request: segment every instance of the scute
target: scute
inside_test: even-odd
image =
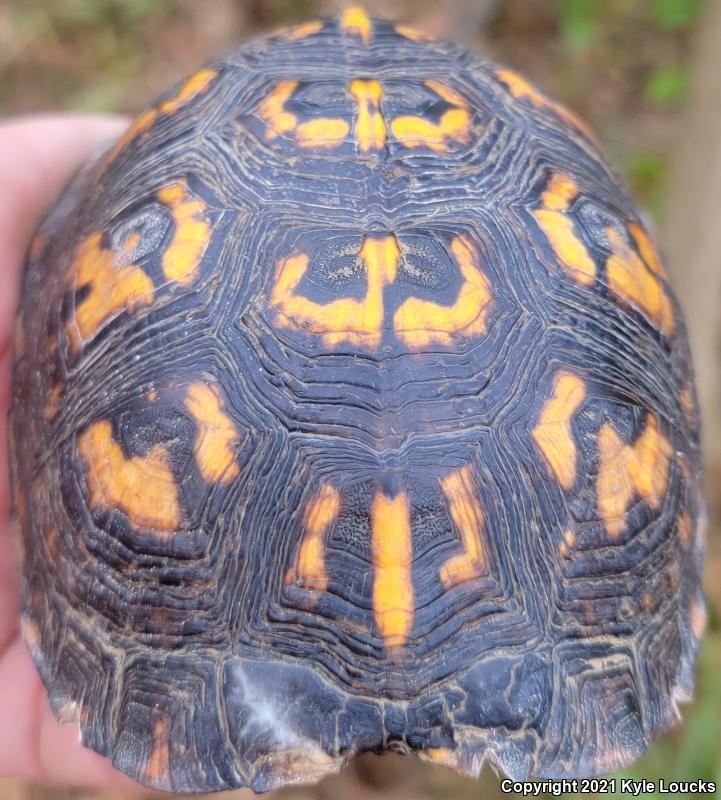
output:
[[[259,792],[333,772],[358,753],[400,750],[476,776],[486,761],[513,778],[591,775],[622,768],[678,718],[678,704],[691,696],[695,654],[705,618],[700,585],[703,518],[696,400],[684,325],[657,248],[582,122],[512,71],[352,9],[337,20],[313,22],[249,43],[177,84],[137,119],[107,154],[78,174],[41,227],[26,268],[17,332],[11,424],[12,479],[22,555],[24,636],[59,717],[79,719],[84,743],[144,784],[183,793],[247,786]]]

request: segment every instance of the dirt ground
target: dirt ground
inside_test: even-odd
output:
[[[704,413],[710,527],[706,582],[710,613],[708,633],[701,653],[695,702],[684,710],[684,723],[652,746],[647,756],[625,774],[635,777],[704,778],[721,782],[721,418],[721,104],[721,0],[708,0],[704,8],[693,0],[597,0],[475,0],[367,0],[368,10],[462,42],[526,73],[589,120],[607,146],[612,161],[628,181],[640,202],[654,213],[689,324]],[[145,0],[126,5],[118,0],[7,0],[0,8],[0,112],[10,114],[51,108],[138,111],[157,93],[211,56],[247,37],[290,21],[301,21],[322,12],[334,12],[344,3],[321,0],[254,0],[248,3],[231,0]],[[283,790],[273,796],[290,800],[372,799],[425,800],[499,798],[498,779],[487,769],[479,783],[407,758],[366,756],[315,787]],[[0,800],[128,800],[127,792],[40,786],[0,778]],[[251,797],[246,791],[223,796]],[[143,791],[142,798],[163,796]]]

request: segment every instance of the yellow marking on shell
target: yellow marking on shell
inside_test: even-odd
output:
[[[697,640],[701,639],[706,629],[708,618],[706,607],[702,600],[695,598],[692,603],[690,611],[690,618],[692,631]]]
[[[396,25],[395,28],[396,33],[405,38],[415,42],[426,42],[433,41],[433,37],[410,26],[402,25]]]
[[[132,234],[123,246],[115,251],[102,247],[102,233],[94,232],[80,244],[69,270],[75,289],[88,289],[87,294],[76,305],[74,318],[66,325],[73,352],[77,350],[96,333],[107,322],[125,311],[130,312],[152,303],[154,288],[152,279],[140,268],[128,262],[139,241],[139,233]]]
[[[20,309],[17,310],[13,327],[13,349],[16,360],[25,356],[27,340],[25,329],[25,313]],[[54,338],[50,338],[48,342],[48,348],[50,353],[52,353],[51,347],[58,347]]]
[[[283,739],[278,743],[286,742],[290,745],[290,749],[275,749],[263,757],[263,772],[264,790],[274,791],[290,784],[315,784],[330,773],[338,772],[343,764],[343,756],[334,757],[325,753],[318,744],[301,734]],[[283,734],[278,732],[279,739]]]
[[[372,22],[365,10],[359,7],[350,7],[343,12],[340,19],[340,27],[346,34],[359,37],[366,45],[370,43],[372,32]]]
[[[45,245],[47,240],[47,237],[41,234],[37,233],[32,238],[28,251],[28,260],[31,260],[37,257]]]
[[[186,80],[175,95],[162,103],[159,107],[159,112],[163,114],[171,115],[191,100],[200,95],[207,92],[210,86],[217,76],[217,70],[211,68],[207,68],[199,71]]]
[[[239,439],[239,431],[225,410],[218,386],[196,381],[189,386],[186,392],[184,405],[198,427],[194,448],[196,463],[201,474],[207,482],[227,485],[239,475],[239,467],[235,460],[235,448]]]
[[[86,479],[90,495],[91,508],[117,509],[123,512],[134,527],[154,529],[165,532],[177,529],[182,521],[178,495],[178,489],[170,464],[167,449],[159,444],[154,445],[146,455],[127,458],[121,447],[113,438],[111,421],[101,420],[94,423],[78,436],[78,448],[86,466]]]
[[[566,557],[569,554],[570,550],[574,548],[576,544],[576,537],[574,532],[570,530],[566,530],[563,541],[559,545],[559,553],[562,557]]]
[[[62,392],[62,384],[56,383],[51,386],[48,390],[44,410],[44,418],[47,423],[51,423],[55,418],[59,409],[60,399]]]
[[[418,752],[419,757],[423,760],[449,768],[458,770],[459,766],[459,760],[457,752],[450,748],[427,748]]]
[[[60,544],[60,537],[58,528],[47,525],[43,531],[47,550],[52,559],[57,556]]]
[[[688,511],[684,511],[679,514],[677,521],[677,529],[681,543],[684,549],[688,549],[692,541],[693,529],[691,518]]]
[[[553,211],[566,211],[578,195],[578,189],[576,183],[570,176],[560,173],[553,173],[550,178],[546,188],[542,195],[542,203],[544,208]]]
[[[281,135],[293,133],[298,144],[304,148],[329,148],[336,147],[344,141],[350,130],[349,122],[339,118],[322,118],[310,120],[299,124],[297,116],[285,109],[285,105],[300,84],[296,81],[281,81],[258,108],[258,114],[266,125],[266,138],[272,140]]]
[[[337,489],[325,482],[306,510],[304,517],[304,534],[301,544],[295,569],[289,571],[285,583],[299,583],[307,588],[325,591],[327,587],[328,577],[325,566],[325,536],[337,518],[340,510],[340,494]]]
[[[394,236],[380,238],[366,237],[361,247],[360,256],[365,264],[367,272],[367,289],[363,299],[344,298],[321,304],[296,294],[296,288],[307,271],[309,260],[305,254],[297,254],[280,261],[274,288],[269,302],[280,312],[276,317],[277,324],[287,327],[290,321],[314,333],[322,335],[324,342],[331,346],[346,342],[373,349],[380,344],[384,317],[383,291],[385,286],[395,280],[399,254],[398,246]]]
[[[472,469],[470,465],[465,466],[449,474],[441,480],[441,488],[448,502],[450,516],[460,535],[463,552],[448,559],[440,568],[440,577],[444,587],[448,589],[462,582],[477,578],[486,573],[487,568],[482,535],[484,524],[484,514],[476,492],[476,486]]]
[[[197,275],[199,267],[210,240],[211,226],[204,216],[207,206],[203,201],[189,193],[187,186],[183,183],[177,182],[161,188],[157,193],[158,199],[170,209],[175,225],[172,238],[162,256],[161,265],[166,278],[171,281],[186,285],[192,282]]]
[[[648,268],[658,276],[664,279],[668,280],[668,274],[657,250],[646,231],[638,223],[632,222],[627,226],[631,234],[643,260]]]
[[[371,543],[374,574],[372,600],[375,622],[387,648],[401,647],[406,643],[412,627],[414,612],[414,594],[411,569],[412,561],[412,547],[409,497],[404,491],[391,498],[382,492],[377,492],[373,499],[371,507]]]
[[[340,118],[318,118],[302,123],[296,127],[295,132],[296,141],[303,148],[331,148],[339,146],[344,142],[350,131],[350,126],[348,122]]]
[[[260,105],[257,112],[266,125],[266,138],[271,140],[282,134],[286,133],[295,129],[297,122],[297,116],[285,110],[285,104],[295,91],[298,85],[298,81],[287,80],[280,81],[272,92]]]
[[[170,726],[167,720],[159,720],[154,723],[152,737],[153,741],[145,769],[145,780],[154,787],[167,786],[170,770],[169,731]]]
[[[393,325],[396,336],[412,349],[419,350],[433,343],[451,345],[454,335],[469,336],[485,335],[487,331],[487,318],[492,306],[491,284],[478,267],[479,254],[468,236],[458,236],[451,242],[451,250],[464,280],[454,304],[447,306],[413,297],[407,298],[394,314]]]
[[[308,37],[320,32],[324,26],[324,22],[320,21],[313,21],[291,27],[283,33],[284,38],[289,41],[297,41]]]
[[[130,125],[120,137],[110,151],[107,157],[108,162],[112,161],[128,144],[142,134],[146,133],[153,125],[158,116],[158,109],[150,109],[143,112],[133,119]]]
[[[196,97],[208,91],[212,83],[218,75],[218,70],[208,68],[199,71],[187,79],[180,87],[177,93],[160,104],[159,108],[152,108],[143,112],[135,118],[128,128],[119,139],[109,154],[107,160],[111,161],[133,140],[150,129],[160,115],[171,115]]]
[[[471,114],[467,103],[461,95],[449,87],[434,80],[426,80],[425,85],[454,107],[444,112],[438,123],[433,123],[422,117],[410,115],[395,117],[391,123],[391,130],[396,139],[405,146],[411,148],[425,146],[436,152],[448,152],[450,142],[466,143],[469,139],[470,134]]]
[[[507,88],[514,97],[519,100],[527,100],[536,108],[549,110],[565,122],[578,130],[593,143],[599,145],[596,136],[582,120],[567,108],[561,104],[552,100],[537,89],[518,73],[507,68],[495,69],[495,75]]]
[[[20,620],[20,625],[22,637],[29,652],[34,655],[38,655],[42,653],[41,644],[41,638],[40,631],[37,624],[33,619],[23,616]]]
[[[609,226],[606,232],[612,252],[606,263],[608,281],[611,289],[618,298],[636,308],[643,314],[666,336],[671,336],[675,330],[675,322],[672,304],[655,272],[659,265],[652,260],[650,265],[644,261],[616,230]]]
[[[382,149],[385,144],[387,136],[387,128],[379,106],[384,92],[381,85],[377,80],[354,80],[350,83],[349,90],[350,94],[354,97],[358,108],[358,114],[355,126],[355,137],[361,152],[365,152]]]
[[[563,174],[553,174],[541,198],[543,207],[534,211],[533,215],[548,240],[562,267],[574,280],[583,285],[591,285],[596,278],[597,268],[584,244],[574,231],[572,219],[565,213],[574,199],[578,196],[577,186],[571,177]]]
[[[682,410],[686,421],[689,426],[693,425],[695,421],[696,411],[696,403],[693,389],[691,384],[687,383],[681,391],[679,396]]]
[[[545,460],[561,486],[565,489],[571,489],[576,480],[577,470],[577,450],[571,427],[572,419],[586,396],[585,384],[579,377],[569,372],[561,371],[554,377],[552,395],[544,404],[537,423],[532,432],[533,437],[544,456]]]
[[[627,445],[609,423],[604,424],[599,432],[598,443],[600,462],[597,483],[597,499],[600,516],[610,537],[615,539],[623,531],[627,512],[634,495],[638,495],[655,510],[660,507],[667,485],[671,451],[670,442],[660,433],[656,418],[650,415],[644,430],[634,445]]]

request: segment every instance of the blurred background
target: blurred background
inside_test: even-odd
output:
[[[705,424],[704,438],[710,523],[706,578],[710,625],[700,655],[695,702],[684,708],[684,723],[651,747],[646,757],[623,775],[634,777],[721,780],[721,0],[366,0],[367,11],[455,41],[516,68],[584,117],[598,133],[615,168],[624,176],[640,204],[654,217],[689,325]],[[138,112],[158,93],[208,59],[248,37],[323,14],[336,14],[347,3],[317,0],[0,0],[0,115],[51,110]],[[373,800],[391,796],[400,800],[433,800],[501,797],[498,779],[487,769],[478,783],[409,758],[365,756],[316,787],[279,791],[272,800]],[[47,787],[0,779],[0,800],[125,800],[127,792]],[[251,797],[242,791],[224,797]],[[146,790],[140,798],[160,797]]]

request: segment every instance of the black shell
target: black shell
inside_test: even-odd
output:
[[[113,149],[78,175],[41,227],[29,255],[18,321],[11,420],[13,484],[23,563],[25,636],[58,715],[80,721],[84,743],[143,783],[186,793],[249,785],[257,791],[316,778],[363,751],[410,750],[474,776],[486,760],[513,778],[588,775],[624,767],[678,717],[677,704],[691,695],[693,661],[705,619],[699,579],[702,545],[697,406],[683,320],[652,239],[582,122],[515,74],[471,54],[351,10],[339,19],[313,23],[244,45],[172,89],[138,119]]]

